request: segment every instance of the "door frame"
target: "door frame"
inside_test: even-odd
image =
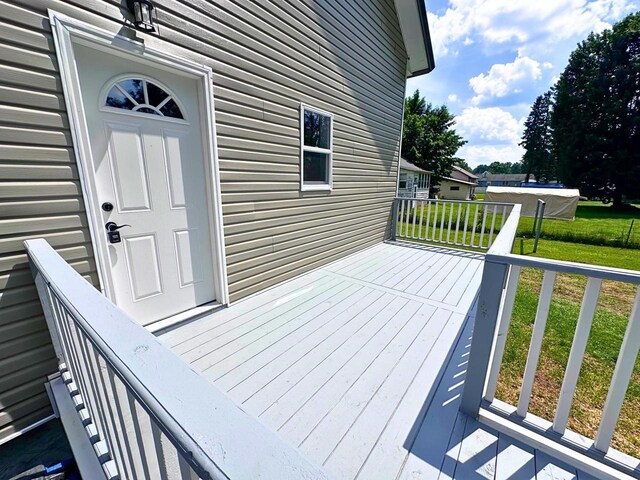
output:
[[[205,168],[207,203],[209,207],[209,220],[213,264],[215,302],[224,305],[229,303],[220,182],[213,90],[213,73],[211,68],[150,47],[140,40],[133,40],[49,9],[49,15],[58,61],[78,171],[100,287],[104,295],[115,303],[113,280],[110,271],[108,248],[95,182],[89,131],[80,88],[80,81],[75,61],[74,44],[80,44],[156,68],[167,70],[174,74],[197,80],[198,84],[198,102],[201,106],[200,119],[200,124],[202,139],[203,162]],[[154,41],[165,43],[168,49],[179,50],[176,46],[153,37]],[[184,318],[184,314],[177,314],[180,319]]]

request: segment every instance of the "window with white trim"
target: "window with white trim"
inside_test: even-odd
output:
[[[302,104],[300,117],[301,131],[301,190],[330,190],[332,186],[332,162],[333,130],[333,115],[306,105]]]

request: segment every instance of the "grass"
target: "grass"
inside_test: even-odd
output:
[[[640,249],[640,207],[631,205],[623,211],[617,211],[610,205],[604,205],[599,202],[580,202],[576,212],[576,217],[574,221],[543,219],[541,238],[577,243],[595,245],[601,245]],[[522,218],[519,225],[518,235],[532,237],[533,218]]]
[[[602,288],[569,418],[568,428],[591,438],[595,436],[636,291],[632,285],[619,282],[605,281]],[[587,280],[583,276],[559,274],[556,282],[534,385],[529,411],[548,420],[553,419]],[[511,321],[496,397],[515,405],[518,399],[538,301],[543,272],[537,269],[524,268],[522,272]],[[630,269],[640,270],[640,255],[636,250],[541,239],[537,254],[532,254],[533,240],[523,239],[523,253],[528,255]],[[637,361],[611,446],[628,454],[640,458],[640,388],[640,361]],[[520,254],[520,240],[516,240],[514,252]]]

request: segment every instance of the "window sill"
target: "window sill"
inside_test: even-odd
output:
[[[316,184],[318,185],[312,184],[314,185],[306,184],[302,184],[300,190],[303,191],[331,191],[333,187],[329,184]]]

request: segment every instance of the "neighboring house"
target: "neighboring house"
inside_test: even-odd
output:
[[[476,186],[475,182],[469,182],[450,177],[444,177],[440,183],[439,188],[438,198],[450,200],[469,200],[473,198]]]
[[[431,172],[418,167],[406,160],[402,158],[400,160],[400,169],[398,187],[398,197],[423,198],[429,198]]]
[[[438,198],[454,200],[469,200],[474,198],[478,177],[462,168],[454,165],[449,177],[443,177],[439,185],[439,189]]]
[[[396,188],[405,78],[429,72],[434,67],[423,0],[325,1],[284,2],[276,0],[249,2],[157,0],[151,17],[156,23],[154,32],[148,16],[134,30],[127,2],[48,0],[18,0],[0,4],[0,34],[3,38],[0,89],[0,444],[53,415],[43,384],[57,364],[23,246],[25,239],[42,237],[98,289],[141,324],[155,330],[240,299],[382,241],[390,235],[389,219]]]
[[[478,179],[478,192],[483,194],[486,190],[486,187],[491,186],[505,186],[520,187],[526,180],[527,174],[493,174],[489,172],[483,172]],[[534,183],[536,182],[534,175],[529,175],[529,182]]]
[[[479,177],[458,166],[454,165],[449,177],[471,183],[477,183]]]

